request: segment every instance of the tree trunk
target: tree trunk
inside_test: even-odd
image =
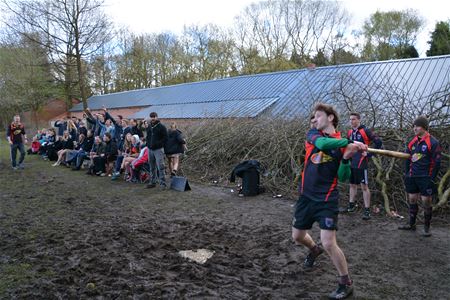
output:
[[[77,69],[79,85],[81,98],[83,105],[83,109],[87,109],[87,100],[85,88],[84,83],[84,79],[82,65],[81,57],[79,49],[78,36],[76,39],[75,45],[76,55]]]

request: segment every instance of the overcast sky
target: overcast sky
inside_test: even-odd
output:
[[[105,0],[106,10],[116,24],[127,26],[132,31],[137,33],[170,31],[176,33],[181,33],[184,25],[213,23],[225,28],[232,25],[234,17],[239,14],[242,9],[254,1],[248,0]],[[425,53],[428,48],[429,33],[433,30],[436,21],[450,20],[450,1],[442,0],[374,0],[370,1],[362,0],[343,0],[346,9],[353,15],[353,23],[350,29],[359,29],[367,18],[378,9],[379,11],[400,10],[410,8],[417,9],[426,20],[425,28],[419,37],[416,46],[420,56],[425,58]]]

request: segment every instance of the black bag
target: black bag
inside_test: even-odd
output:
[[[244,161],[237,165],[233,170],[230,178],[230,182],[235,182],[235,176],[242,177],[242,188],[239,194],[243,194],[245,196],[254,196],[258,194],[264,190],[260,186],[260,163],[255,160],[247,160],[249,161]]]
[[[241,193],[245,196],[254,196],[258,195],[260,190],[259,186],[260,182],[259,171],[255,169],[250,169],[248,170],[243,172],[242,175],[242,188]]]

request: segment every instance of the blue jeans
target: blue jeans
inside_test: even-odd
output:
[[[11,151],[11,157],[12,167],[16,167],[17,165],[16,161],[17,155],[17,150],[21,151],[20,152],[19,165],[23,163],[25,156],[25,148],[23,143],[18,143],[20,144],[14,144],[10,145]]]
[[[114,172],[120,172],[122,161],[123,163],[124,157],[123,155],[119,155],[118,157],[117,155],[117,159],[115,163]]]
[[[77,154],[74,158],[74,159],[76,162],[75,166],[77,169],[81,168],[81,166],[83,162],[83,160],[87,157],[87,153],[83,150],[79,150]]]

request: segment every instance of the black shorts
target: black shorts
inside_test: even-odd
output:
[[[350,184],[364,184],[368,185],[368,171],[367,169],[363,169],[351,168],[351,171]]]
[[[436,193],[436,186],[429,177],[405,177],[405,180],[404,180],[406,192],[412,194],[416,194],[420,193],[423,196],[431,196]]]
[[[328,230],[337,230],[338,214],[338,205],[337,201],[323,202],[314,201],[302,195],[301,195],[296,203],[294,215],[292,225],[295,229],[304,230],[311,229],[314,222],[318,222],[321,229]]]

